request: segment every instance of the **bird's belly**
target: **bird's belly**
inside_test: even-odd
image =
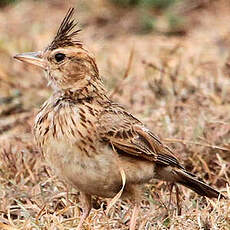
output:
[[[64,145],[60,143],[52,144],[52,149],[46,149],[47,153],[46,157],[51,167],[55,170],[56,174],[77,189],[91,195],[96,195],[102,197],[114,197],[120,190],[122,186],[121,169],[124,170],[126,177],[126,184],[140,184],[148,182],[152,178],[154,177],[154,167],[152,163],[148,161],[137,160],[132,157],[120,157],[108,146],[104,147],[99,154],[92,153],[87,155],[75,146],[71,147],[70,145]]]

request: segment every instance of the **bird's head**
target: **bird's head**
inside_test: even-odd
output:
[[[76,22],[72,19],[74,12],[74,8],[71,8],[63,20],[60,26],[54,39],[48,47],[42,51],[36,52],[24,53],[15,55],[14,58],[40,67],[45,70],[49,83],[54,89],[59,90],[80,90],[85,87],[91,82],[96,81],[99,77],[98,69],[96,65],[94,57],[91,56],[88,51],[83,48],[82,43],[75,39],[80,30],[73,30],[76,26]]]

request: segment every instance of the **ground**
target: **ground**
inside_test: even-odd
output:
[[[79,38],[95,55],[100,72],[112,98],[124,106],[142,121],[176,152],[186,168],[226,195],[226,200],[205,199],[180,185],[180,198],[181,214],[179,211],[174,189],[172,195],[172,201],[169,207],[169,187],[165,182],[157,181],[145,186],[141,212],[138,219],[138,229],[230,229],[230,116],[230,23],[230,4],[228,0],[194,0],[192,5],[181,5],[176,9],[184,20],[179,30],[171,31],[164,23],[159,15],[159,23],[153,31],[142,32],[138,20],[140,12],[137,8],[126,8],[113,5],[110,0],[70,1],[31,1],[27,0],[1,6],[0,11],[0,160],[0,229],[73,229],[77,226],[81,212],[78,192],[57,179],[46,165],[42,156],[35,144],[32,133],[33,120],[40,105],[52,94],[42,72],[36,68],[25,65],[14,60],[12,56],[18,53],[38,50],[46,47],[53,37],[61,20],[70,6],[75,6],[77,10],[76,17],[82,30]],[[109,200],[95,198],[97,209],[93,209],[85,224],[85,229],[128,229],[130,203],[118,201],[107,216],[104,211]]]

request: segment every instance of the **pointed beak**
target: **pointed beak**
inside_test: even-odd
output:
[[[42,56],[42,52],[40,51],[38,52],[29,52],[15,55],[14,58],[27,63],[38,66],[44,69],[46,69],[46,63]]]

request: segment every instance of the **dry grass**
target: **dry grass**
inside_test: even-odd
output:
[[[132,26],[135,21],[135,10],[127,14],[111,6],[104,0],[91,0],[89,5],[81,1],[72,1],[78,8],[78,17],[84,29],[80,37],[95,54],[102,76],[114,99],[125,106],[134,114],[142,120],[172,148],[177,152],[187,169],[197,174],[230,198],[230,61],[229,50],[230,46],[229,15],[230,5],[227,0],[209,1],[202,7],[186,13],[187,21],[185,35],[179,37],[153,33],[146,35],[136,34]],[[31,132],[34,117],[38,108],[51,93],[40,71],[12,60],[12,56],[16,53],[41,49],[51,40],[61,19],[70,5],[71,1],[54,0],[56,1],[24,1],[0,10],[0,154],[0,229],[73,229],[78,225],[80,209],[77,191],[69,188],[53,176],[49,168],[45,167],[44,160],[35,145]],[[174,192],[171,205],[168,209],[169,197],[169,188],[164,182],[154,181],[152,185],[147,185],[144,192],[145,198],[142,203],[142,209],[138,220],[140,229],[230,229],[230,199],[218,201],[202,198],[185,188],[180,186],[182,212],[179,216]],[[85,224],[85,229],[128,229],[130,203],[119,202],[111,209],[110,218],[104,214],[107,200],[95,199],[95,203],[98,209],[93,210]]]

